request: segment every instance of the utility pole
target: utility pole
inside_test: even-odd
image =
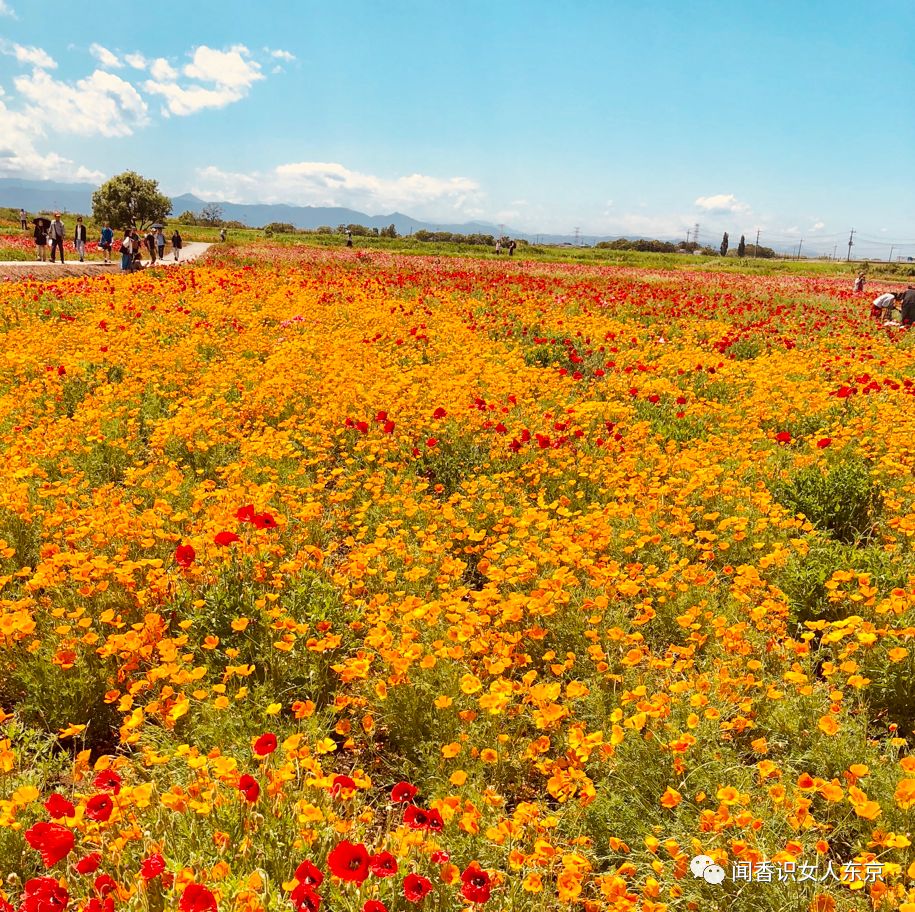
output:
[[[853,238],[855,233],[855,229],[851,229],[850,235],[848,243],[848,249],[847,262],[850,261],[851,254],[851,250],[853,245]]]
[[[690,240],[690,233],[691,229],[688,228],[686,234],[686,245],[688,245]]]
[[[754,258],[757,258],[758,254],[759,241],[760,233],[760,228],[757,229],[756,242],[754,248]]]
[[[803,237],[799,242],[797,256],[798,261],[800,259],[801,249],[803,241]]]
[[[693,237],[693,242],[698,244],[699,230],[699,223],[694,224]]]
[[[574,230],[575,242],[575,247],[580,246],[580,228],[575,226]]]
[[[837,260],[836,259],[837,248],[837,244],[838,243],[834,244],[834,249],[832,257],[833,261]]]
[[[894,250],[895,245],[891,245],[890,252],[887,262],[892,262],[892,258]]]

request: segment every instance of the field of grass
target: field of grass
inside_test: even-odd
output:
[[[0,284],[0,446],[7,478],[0,495],[0,897],[0,908],[122,910],[519,910],[804,910],[915,909],[915,549],[915,345],[906,330],[878,328],[844,276],[751,275],[354,251],[264,242],[221,249],[206,262],[159,273]],[[720,886],[692,876],[690,858],[706,854],[728,873]],[[771,877],[773,867],[817,876]]]

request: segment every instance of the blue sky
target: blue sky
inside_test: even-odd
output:
[[[681,236],[697,222],[702,240],[716,244],[725,230],[781,248],[803,241],[803,251],[842,249],[853,226],[861,237],[861,254],[900,241],[915,256],[915,4],[910,0],[746,3],[595,0],[416,2],[409,0],[210,2],[107,5],[0,0],[0,176],[94,180],[131,168],[158,179],[165,191],[231,200],[347,205],[374,214],[396,210],[431,220],[458,222],[481,219],[529,231]]]

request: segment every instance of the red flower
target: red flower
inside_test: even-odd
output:
[[[413,903],[420,903],[432,889],[432,883],[425,877],[415,874],[410,874],[405,878],[403,886],[404,895],[407,900]]]
[[[252,521],[257,529],[272,529],[277,527],[277,523],[274,517],[268,512],[263,512],[254,515]]]
[[[100,896],[104,897],[117,890],[117,883],[109,874],[100,874],[94,882],[94,889]]]
[[[363,905],[362,912],[388,912],[387,907],[380,900],[367,900]]]
[[[38,851],[45,866],[49,868],[67,856],[73,848],[75,840],[73,832],[58,823],[48,823],[43,821],[35,824],[25,833],[25,838],[30,847]]]
[[[442,864],[447,863],[450,859],[449,853],[445,851],[440,850],[433,853],[430,857],[431,861],[436,864]]]
[[[821,449],[824,449],[828,447],[832,444],[832,439],[827,437],[818,440],[816,446]]]
[[[277,739],[275,734],[269,732],[260,736],[255,742],[253,748],[255,754],[259,756],[266,756],[274,752],[277,747]]]
[[[234,533],[229,531],[221,531],[214,536],[214,544],[221,546],[227,546],[235,542],[240,541],[240,537]]]
[[[235,512],[236,519],[242,522],[251,522],[255,514],[254,506],[249,504],[241,507]]]
[[[150,880],[160,875],[165,871],[166,865],[164,858],[160,853],[154,853],[149,856],[141,863],[140,872],[141,876],[146,880]]]
[[[401,781],[394,786],[391,791],[391,801],[397,803],[408,803],[412,801],[418,792],[417,787],[405,781]]]
[[[104,791],[109,791],[116,795],[120,792],[122,781],[122,777],[114,770],[109,769],[101,771],[97,774],[93,781],[95,787]]]
[[[257,781],[250,774],[243,774],[240,778],[238,786],[239,790],[248,802],[253,803],[257,801],[260,793],[260,787]]]
[[[183,891],[179,904],[180,912],[217,912],[217,905],[214,894],[206,887],[192,882]]]
[[[57,793],[52,793],[44,803],[44,807],[52,818],[72,817],[76,815],[74,806],[69,800]]]
[[[364,421],[359,421],[355,423],[355,427],[360,433],[365,434],[368,432],[368,423]]]
[[[305,884],[311,886],[320,887],[324,879],[323,873],[309,860],[304,860],[297,868],[294,874],[294,878],[301,884]]]
[[[437,407],[433,413],[433,419],[438,420],[444,418],[447,414],[446,410],[442,407]]]
[[[438,438],[431,437],[426,439],[426,446],[429,448],[434,448],[438,443]]]
[[[328,866],[332,874],[343,880],[359,883],[363,882],[368,875],[369,865],[369,857],[366,848],[363,844],[354,844],[344,840],[332,849],[328,856]]]
[[[783,431],[775,434],[775,440],[779,443],[783,443],[788,444],[792,439],[792,435],[788,431]]]
[[[395,428],[395,424],[392,420],[387,420],[383,426],[383,432],[386,434],[392,434]]]
[[[102,822],[106,822],[110,817],[114,807],[113,802],[110,796],[104,793],[100,793],[95,795],[86,802],[86,816],[95,821]]]
[[[480,868],[475,861],[463,871],[461,875],[462,886],[461,895],[470,902],[477,903],[484,903],[489,900],[491,891],[491,879],[488,873]]]
[[[341,794],[341,792],[347,791],[351,793],[355,791],[357,787],[354,780],[350,777],[346,775],[337,775],[333,780],[330,790],[330,794],[335,797]]]
[[[414,805],[407,807],[404,814],[404,821],[411,829],[419,829],[439,831],[443,828],[443,821],[440,814],[437,810],[426,810]]]
[[[305,884],[299,884],[291,894],[291,898],[295,912],[318,912],[322,901],[320,896],[312,886]]]
[[[99,853],[95,852],[83,858],[75,864],[75,870],[80,874],[90,874],[95,872],[100,865],[101,857]]]
[[[67,908],[70,899],[69,894],[53,877],[39,877],[27,881],[24,888],[20,912],[62,912]]]
[[[373,875],[380,878],[384,878],[396,875],[398,871],[398,864],[396,859],[390,852],[384,851],[370,857],[370,868]]]
[[[847,398],[853,394],[854,389],[847,386],[843,386],[834,393],[839,398]]]
[[[196,556],[194,548],[190,545],[178,545],[175,551],[175,560],[178,565],[184,568],[189,568],[194,561]]]

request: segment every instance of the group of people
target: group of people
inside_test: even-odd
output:
[[[878,296],[872,303],[872,315],[891,324],[911,325],[915,324],[915,286],[909,285],[905,291],[893,292],[886,292]]]
[[[122,270],[131,271],[142,267],[142,253],[144,246],[148,253],[151,265],[164,258],[166,239],[162,225],[148,228],[142,240],[136,229],[126,229],[119,246]],[[66,229],[60,213],[55,212],[53,221],[42,217],[35,218],[33,235],[39,261],[46,262],[48,258],[48,248],[50,245],[50,261],[54,263],[59,252],[60,263],[64,264],[64,240],[66,236]],[[85,261],[88,232],[82,217],[78,215],[74,229],[73,242],[80,263]],[[111,264],[111,255],[114,244],[114,233],[107,221],[100,233],[99,247],[103,252],[105,265]],[[177,227],[170,238],[175,262],[179,260],[183,242]],[[20,223],[23,230],[27,229],[27,213],[20,208]]]
[[[517,245],[515,239],[510,239],[506,245],[505,244],[509,257],[513,256]],[[499,256],[502,252],[503,246],[501,237],[495,241],[495,253]]]

